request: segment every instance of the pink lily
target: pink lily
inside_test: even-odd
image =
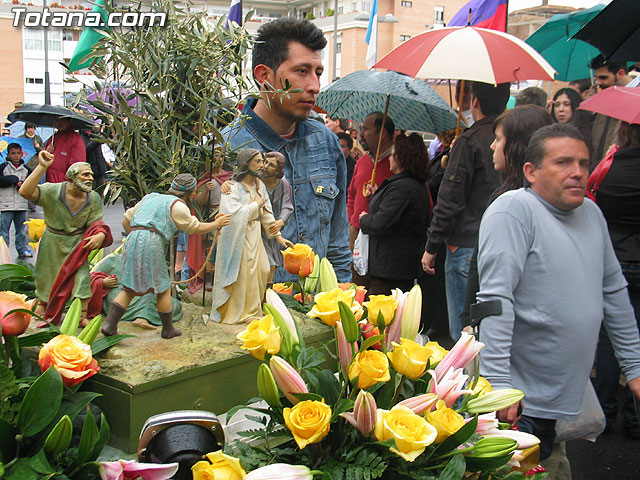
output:
[[[432,408],[436,403],[439,398],[437,394],[432,393],[428,393],[409,398],[402,401],[397,404],[406,406],[418,415],[421,415]]]
[[[441,400],[445,401],[446,407],[451,407],[460,395],[473,393],[472,390],[463,388],[469,376],[464,374],[462,368],[455,369],[450,368],[443,377],[440,377],[435,370],[428,370],[432,378],[430,384],[431,386],[430,391],[437,394]]]
[[[266,302],[275,308],[281,315],[285,323],[290,334],[294,344],[299,344],[299,339],[297,333],[294,319],[282,300],[276,292],[269,288],[266,291],[265,298]]]
[[[293,395],[295,394],[308,393],[308,389],[304,381],[298,372],[287,362],[279,356],[272,356],[269,365],[274,378],[278,386],[287,399],[294,405],[300,401]]]
[[[496,417],[496,412],[492,412],[490,413],[482,414],[478,416],[478,421],[475,433],[479,435],[483,436],[494,433],[499,430],[498,425],[498,421]],[[465,419],[465,424],[472,420],[473,416],[469,418]]]
[[[341,321],[336,322],[338,351],[339,362],[344,376],[346,378],[348,373],[348,369],[351,364],[353,357],[353,351],[352,346],[347,340],[345,336]],[[359,352],[358,351],[358,347],[356,342],[355,347],[355,353]]]
[[[345,419],[359,431],[363,436],[368,437],[374,429],[377,421],[377,405],[375,399],[372,394],[361,389],[354,404],[354,409],[352,413],[346,412],[339,415]]]
[[[179,463],[163,464],[140,463],[133,461],[119,460],[112,462],[101,462],[99,468],[99,473],[102,480],[113,480],[136,479],[141,478],[144,480],[163,480],[172,478],[178,470]]]
[[[466,367],[484,346],[484,344],[476,340],[474,336],[463,331],[460,338],[457,342],[438,365],[435,370],[439,379],[452,367],[455,369]]]
[[[386,329],[386,348],[390,351],[393,349],[392,342],[400,343],[402,328],[402,318],[404,306],[408,293],[396,288],[392,290],[392,297],[398,302],[397,304],[394,321]]]

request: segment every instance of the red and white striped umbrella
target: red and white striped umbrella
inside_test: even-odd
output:
[[[538,52],[515,36],[498,31],[467,26],[468,27],[448,27],[422,33],[402,43],[375,64],[373,68],[384,68],[420,78],[441,79],[464,79],[494,84],[530,80],[553,80],[555,70]]]

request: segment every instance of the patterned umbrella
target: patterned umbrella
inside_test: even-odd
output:
[[[316,104],[328,113],[330,117],[363,121],[368,114],[378,111],[384,111],[387,94],[390,94],[388,114],[398,129],[437,133],[456,127],[456,114],[443,98],[438,95],[427,83],[392,71],[383,72],[369,71],[356,71],[342,78],[325,88],[319,93]]]

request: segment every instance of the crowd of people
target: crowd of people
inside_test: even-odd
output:
[[[111,302],[103,333],[112,335],[134,297],[154,293],[164,338],[181,335],[173,325],[164,247],[178,229],[190,235],[184,242],[187,270],[193,275],[206,260],[214,265],[212,320],[240,323],[259,314],[265,284],[296,279],[282,268],[279,250],[296,243],[309,244],[315,253],[332,261],[339,282],[352,281],[367,288],[370,294],[388,294],[396,287],[406,291],[418,282],[424,291],[423,330],[446,343],[459,338],[463,329],[478,329],[483,348],[479,370],[494,386],[519,388],[525,392],[525,401],[499,413],[499,418],[541,438],[541,460],[552,456],[557,420],[577,420],[593,362],[597,356],[595,387],[609,424],[617,414],[616,394],[621,370],[625,375],[628,392],[623,414],[627,433],[637,439],[639,432],[632,399],[640,396],[640,126],[578,109],[583,99],[597,90],[630,83],[627,65],[597,57],[591,62],[596,86],[577,81],[557,91],[551,100],[540,88],[525,89],[509,111],[510,84],[465,83],[461,106],[468,128],[454,141],[452,131],[441,132],[428,149],[420,135],[396,130],[392,119],[376,110],[365,117],[359,133],[346,119],[326,118],[326,125],[309,117],[318,94],[323,67],[321,53],[327,42],[322,32],[309,21],[285,18],[261,26],[253,53],[252,71],[258,86],[289,84],[300,92],[286,95],[261,87],[261,96],[247,101],[243,111],[244,121],[233,121],[222,133],[239,152],[238,166],[233,176],[216,165],[216,178],[177,176],[168,194],[150,194],[125,214],[126,241],[122,255],[121,290]],[[53,258],[65,259],[80,243],[83,250],[108,244],[111,238],[96,225],[102,216],[90,184],[105,176],[94,169],[81,138],[60,118],[53,151],[29,133],[42,150],[32,171],[11,153],[0,177],[3,237],[13,220],[17,232],[28,200],[43,206],[47,227],[43,241]],[[37,293],[44,311],[51,308],[50,288],[55,287],[60,264],[37,262]],[[212,196],[222,215],[212,222],[200,222],[189,207],[200,192],[200,207]],[[368,235],[369,251],[366,272],[352,270],[353,248],[363,235]],[[91,295],[83,257],[79,257],[73,295],[87,302]],[[604,157],[611,157],[608,168],[592,192],[595,202],[585,199],[590,175]],[[199,235],[221,228],[215,258],[206,259]],[[28,256],[25,244],[15,236],[19,255]]]

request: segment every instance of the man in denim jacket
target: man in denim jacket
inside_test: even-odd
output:
[[[264,151],[280,151],[287,160],[284,171],[292,189],[294,211],[281,233],[295,243],[309,244],[320,257],[326,256],[332,263],[340,282],[351,281],[350,267],[352,256],[348,246],[348,223],[346,209],[346,163],[337,138],[324,124],[308,118],[319,91],[320,77],[323,71],[320,53],[327,41],[319,29],[306,20],[283,18],[264,24],[258,32],[257,42],[253,50],[253,75],[262,92],[261,99],[248,101],[244,108],[242,117],[223,132],[233,148],[254,148]],[[291,93],[288,97],[269,90],[282,88],[287,80],[293,89],[301,89],[300,93]],[[295,280],[283,269],[278,267],[274,281]]]

